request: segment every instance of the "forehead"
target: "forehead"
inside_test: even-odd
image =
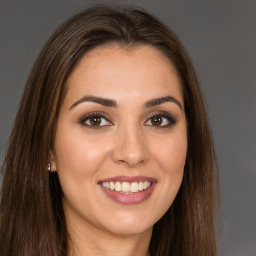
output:
[[[176,70],[169,59],[162,54],[159,50],[149,46],[139,46],[131,49],[120,47],[116,46],[106,46],[93,49],[83,56],[76,66],[67,81],[67,97],[68,99],[89,94],[96,95],[109,98],[109,97],[116,98],[121,101],[129,98],[138,99],[142,99],[142,96],[149,97],[161,97],[170,94],[179,99],[182,103],[183,99],[180,80]]]

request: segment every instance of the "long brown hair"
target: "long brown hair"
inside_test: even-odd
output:
[[[172,63],[178,72],[181,82],[188,128],[188,149],[183,181],[177,196],[171,207],[165,214],[154,226],[150,247],[151,256],[213,256],[217,256],[215,233],[215,216],[216,200],[218,196],[217,183],[217,169],[212,140],[203,100],[196,75],[188,55],[176,35],[157,19],[143,10],[135,7],[119,6],[115,7],[105,6],[97,6],[86,10],[76,15],[59,27],[45,45],[35,63],[30,75],[20,104],[3,167],[4,175],[2,186],[0,208],[0,250],[1,256],[33,256],[37,255],[62,256],[67,255],[67,246],[68,234],[61,201],[62,194],[57,174],[50,173],[46,170],[49,159],[49,153],[53,145],[55,129],[59,111],[65,92],[65,83],[78,61],[89,51],[93,48],[108,44],[117,44],[123,47],[134,47],[142,45],[149,45],[161,51]]]

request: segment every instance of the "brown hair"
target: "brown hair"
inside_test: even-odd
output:
[[[148,45],[154,47],[168,57],[175,67],[181,79],[188,129],[188,149],[183,181],[177,196],[171,207],[165,214],[154,226],[150,247],[151,256],[164,256],[168,255],[177,256],[216,256],[215,221],[215,210],[217,195],[217,169],[214,151],[203,100],[196,75],[189,58],[181,43],[174,33],[153,16],[138,8],[125,6],[119,7],[97,6],[86,10],[76,15],[63,24],[51,37],[42,50],[31,72],[20,104],[3,167],[4,175],[2,186],[0,207],[0,236],[1,256],[32,256],[36,255],[59,256],[67,255],[67,241],[68,235],[61,200],[61,188],[56,174],[47,171],[50,150],[52,146],[58,114],[65,92],[65,83],[77,63],[90,49],[107,44],[116,44],[126,47],[134,47],[142,45]]]

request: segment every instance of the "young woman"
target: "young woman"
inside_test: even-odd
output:
[[[215,223],[215,205],[217,196],[216,175],[216,161],[203,101],[196,75],[188,56],[181,43],[174,33],[154,17],[140,9],[132,7],[115,7],[99,6],[84,11],[64,23],[53,35],[45,45],[32,70],[20,105],[3,168],[4,174],[1,197],[0,240],[1,256],[32,256],[36,255],[63,256],[103,255],[200,256],[216,256]]]

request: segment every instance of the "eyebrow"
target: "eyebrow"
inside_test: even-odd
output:
[[[87,96],[84,96],[80,99],[74,103],[73,103],[69,109],[70,110],[74,108],[78,105],[85,102],[92,102],[97,103],[104,106],[108,107],[112,107],[116,108],[117,107],[117,103],[115,100],[98,97],[89,95],[85,95]],[[149,108],[155,106],[160,105],[167,102],[171,102],[176,104],[181,110],[183,109],[182,105],[177,99],[172,96],[166,96],[164,97],[163,97],[152,99],[146,102],[144,105],[145,108]]]
[[[152,99],[148,101],[143,105],[147,108],[159,105],[167,102],[171,102],[176,104],[181,110],[183,109],[182,105],[175,97],[171,96],[166,96],[164,97]]]
[[[117,107],[117,105],[116,101],[113,100],[100,97],[93,96],[89,95],[87,95],[83,97],[74,103],[73,103],[69,109],[70,110],[77,106],[78,105],[85,102],[92,102],[97,103],[104,106],[109,107]]]

